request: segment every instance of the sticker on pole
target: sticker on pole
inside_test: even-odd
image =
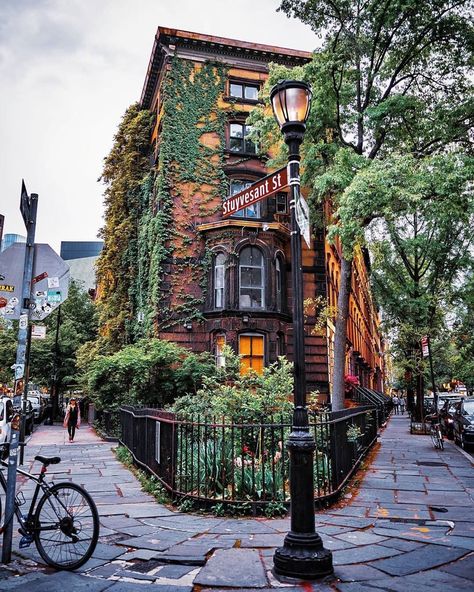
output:
[[[32,325],[32,330],[31,335],[32,339],[45,339],[46,337],[46,326],[44,325]]]
[[[429,351],[428,338],[427,336],[423,336],[421,340],[422,352],[422,354],[423,358],[428,357],[429,357]]]
[[[307,202],[301,195],[297,202],[295,211],[297,223],[300,229],[300,233],[303,237],[309,249],[310,247],[310,231],[309,212],[309,208]]]

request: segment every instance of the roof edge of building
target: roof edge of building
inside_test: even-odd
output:
[[[166,52],[162,46],[167,45],[175,45],[180,43],[184,45],[197,45],[210,48],[225,49],[226,53],[233,54],[237,56],[246,55],[257,55],[261,57],[268,56],[268,62],[279,61],[283,58],[297,65],[310,61],[312,56],[312,52],[256,43],[177,29],[159,26],[155,35],[154,42],[140,99],[140,104],[143,109],[150,108],[157,80]]]

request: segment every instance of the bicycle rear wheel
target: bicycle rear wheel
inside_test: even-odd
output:
[[[57,569],[74,570],[86,563],[91,556],[97,544],[99,533],[99,518],[96,506],[90,495],[81,487],[73,483],[58,483],[50,488],[41,498],[36,509],[34,520],[34,537],[36,546],[40,555],[47,564]]]

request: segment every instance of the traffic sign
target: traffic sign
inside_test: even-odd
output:
[[[244,209],[269,196],[286,188],[289,184],[288,179],[287,166],[254,183],[240,192],[228,197],[223,203],[223,219],[233,215],[240,210]]]
[[[31,282],[30,306],[30,320],[39,322],[45,318],[63,302],[67,299],[69,283],[69,267],[65,261],[61,259],[48,244],[35,244],[35,252],[33,274],[34,281]],[[0,307],[0,315],[6,319],[19,320],[22,306],[22,292],[23,270],[26,245],[22,243],[15,243],[0,254],[0,274],[6,278],[0,285],[0,297],[7,301],[6,305]]]
[[[296,204],[295,214],[296,216],[296,220],[300,229],[300,233],[303,237],[309,249],[310,247],[310,231],[309,212],[309,208],[307,203],[303,196],[300,196]]]
[[[30,214],[31,202],[25,186],[24,180],[22,180],[22,184],[20,202],[20,211],[22,215],[26,227],[27,229],[30,222]]]

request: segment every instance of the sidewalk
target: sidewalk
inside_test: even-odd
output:
[[[159,504],[141,490],[136,478],[116,460],[109,443],[101,441],[89,427],[81,427],[73,444],[67,443],[61,427],[40,427],[26,448],[28,460],[37,454],[62,456],[63,463],[50,467],[48,474],[55,480],[71,479],[85,486],[95,499],[101,518],[101,539],[92,559],[77,573],[56,573],[42,567],[35,546],[21,552],[21,556],[36,563],[21,561],[10,566],[26,573],[20,579],[0,566],[0,589],[33,592],[75,590],[129,592],[149,589],[158,592],[214,592],[231,589],[266,592],[281,587],[290,592],[305,590],[352,592],[391,590],[426,592],[435,586],[444,592],[474,590],[474,460],[447,441],[444,451],[435,451],[428,436],[410,436],[407,416],[394,416],[382,433],[379,446],[358,490],[336,508],[316,513],[317,528],[326,547],[333,551],[335,577],[305,585],[282,585],[270,574],[274,547],[281,545],[289,526],[289,519],[227,519],[179,513]],[[18,540],[14,539],[14,553],[19,557]],[[26,485],[23,489],[26,497],[32,490]]]

